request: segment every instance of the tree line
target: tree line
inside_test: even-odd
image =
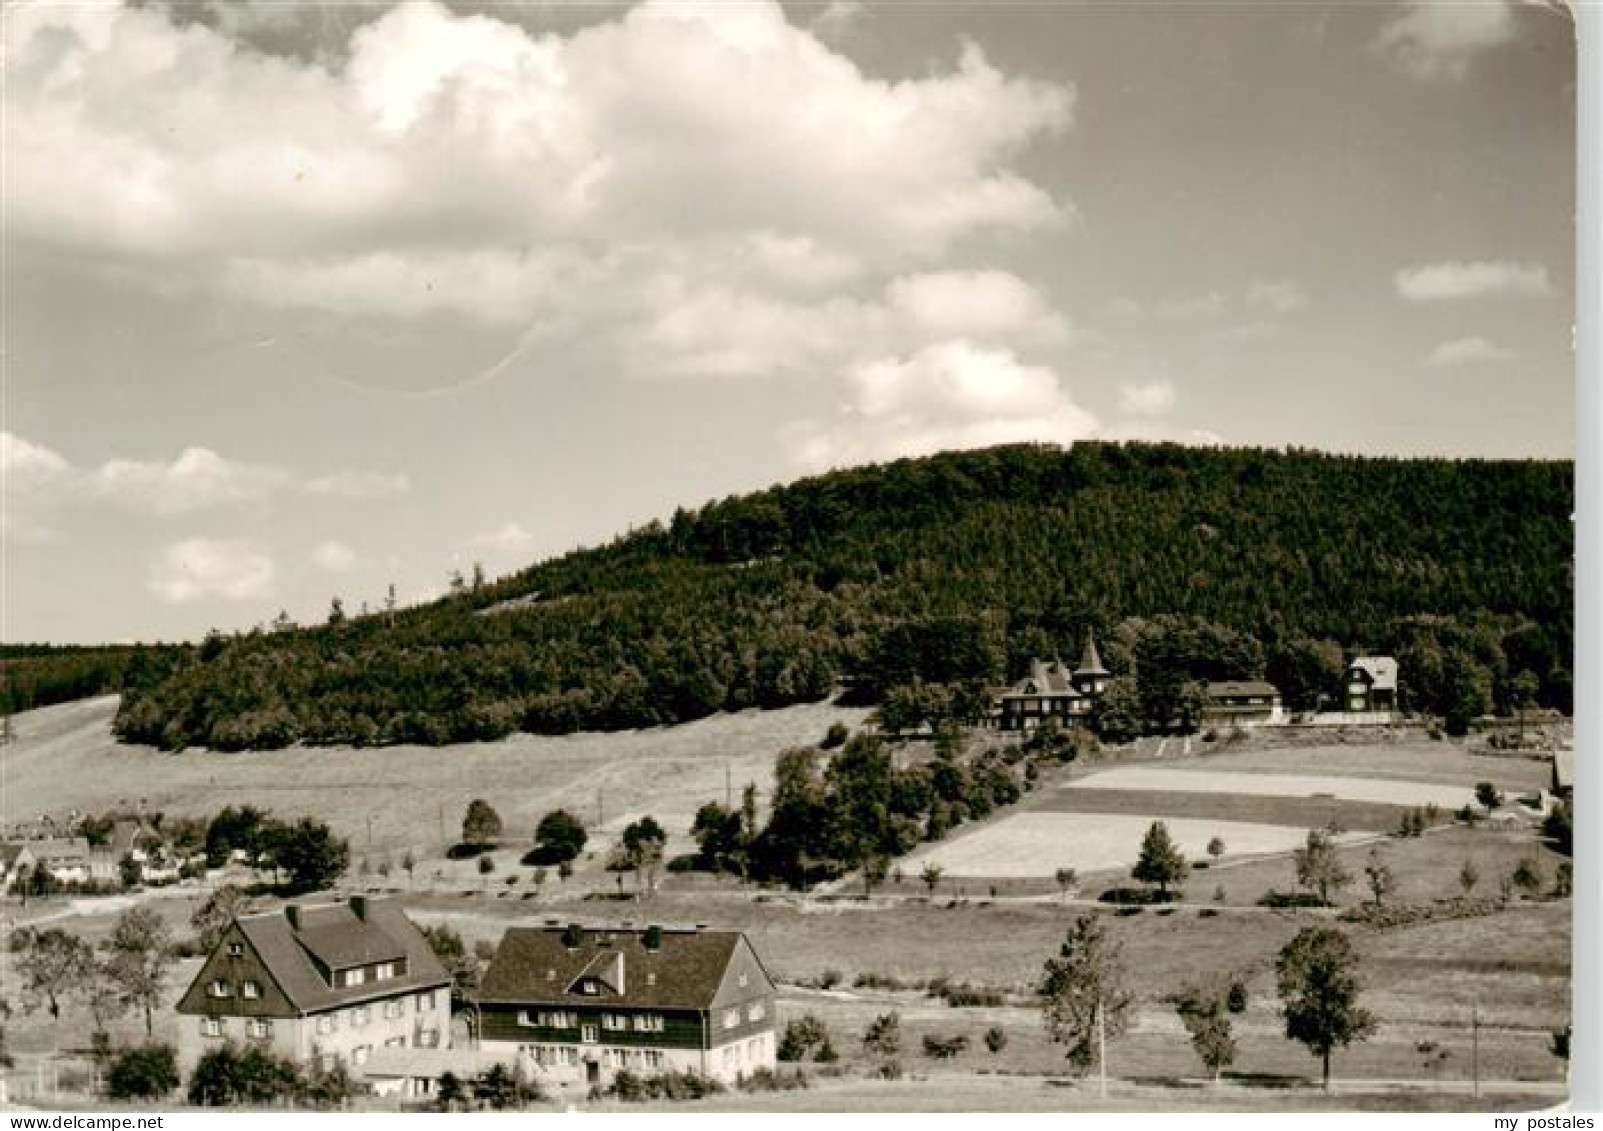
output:
[[[819,700],[841,688],[902,718],[974,716],[994,686],[1022,675],[1032,657],[1077,657],[1086,634],[1095,631],[1127,705],[1134,694],[1142,725],[1185,717],[1197,680],[1270,677],[1298,710],[1338,691],[1340,662],[1349,651],[1392,652],[1402,664],[1404,706],[1457,719],[1527,701],[1568,711],[1572,694],[1573,465],[1567,462],[1363,458],[1312,453],[1087,443],[1068,450],[1026,445],[947,454],[840,472],[708,505],[494,581],[478,580],[425,607],[332,617],[316,628],[212,636],[198,647],[143,654],[124,671],[118,736],[163,747],[270,748],[296,743],[423,744],[670,724],[725,711]]]

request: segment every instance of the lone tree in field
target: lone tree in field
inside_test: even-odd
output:
[[[1466,897],[1472,894],[1480,879],[1480,873],[1472,859],[1465,859],[1459,874],[1459,881]]]
[[[1357,956],[1346,934],[1329,927],[1304,928],[1279,954],[1276,964],[1279,992],[1282,999],[1287,1037],[1306,1045],[1312,1054],[1321,1058],[1323,1088],[1329,1089],[1331,1050],[1366,1039],[1377,1027],[1373,1015],[1358,1006]]]
[[[931,862],[925,865],[920,873],[920,877],[927,889],[929,896],[933,897],[944,873],[943,867]]]
[[[1156,820],[1150,827],[1143,840],[1138,861],[1132,871],[1132,877],[1143,883],[1157,885],[1161,897],[1167,899],[1169,885],[1180,882],[1186,874],[1186,861],[1170,837],[1164,822]]]
[[[1298,884],[1318,894],[1321,903],[1329,904],[1331,893],[1349,885],[1353,877],[1344,869],[1334,843],[1330,836],[1322,830],[1309,830],[1304,847],[1294,850],[1293,856]]]
[[[1206,851],[1215,863],[1225,854],[1226,850],[1225,842],[1219,836],[1214,836],[1209,841],[1206,847]]]
[[[1057,957],[1046,961],[1042,986],[1044,1024],[1053,1042],[1068,1045],[1067,1060],[1081,1069],[1091,1066],[1098,1046],[1098,1014],[1106,1037],[1117,1037],[1125,1030],[1134,998],[1126,987],[1120,944],[1108,937],[1101,917],[1092,914],[1079,917],[1068,931]]]
[[[166,986],[166,979],[172,963],[171,930],[159,914],[146,908],[135,908],[125,911],[117,921],[110,939],[111,954],[107,971],[120,988],[125,999],[143,1010],[147,1037],[153,1036],[153,1012],[160,1005]]]
[[[534,855],[537,863],[563,864],[575,859],[583,849],[588,837],[581,822],[566,810],[560,809],[548,813],[543,817],[536,830]]]
[[[1502,805],[1504,798],[1493,782],[1485,781],[1476,783],[1475,790],[1476,801],[1489,813]]]
[[[659,823],[652,816],[646,816],[630,824],[623,832],[617,853],[620,860],[628,869],[635,872],[637,885],[648,892],[654,890],[656,872],[663,858],[667,836]]]
[[[1396,883],[1394,872],[1380,855],[1378,848],[1371,848],[1364,869],[1366,880],[1376,907],[1382,906],[1385,896],[1395,891]]]
[[[46,1005],[52,1020],[59,1020],[63,998],[78,991],[85,982],[94,960],[92,948],[77,936],[58,928],[51,927],[43,930],[27,930],[15,965],[23,987],[25,1007],[31,1009],[41,1002]],[[16,935],[11,945],[16,946]]]
[[[503,833],[503,824],[499,815],[489,803],[482,799],[473,799],[467,808],[462,825],[462,842],[469,845],[484,847],[492,844],[499,840]]]
[[[1075,869],[1068,867],[1063,867],[1056,870],[1054,878],[1066,903],[1069,891],[1075,887],[1078,882],[1078,877]]]
[[[1237,1047],[1233,1037],[1228,994],[1217,990],[1209,991],[1196,987],[1187,987],[1176,1003],[1177,1011],[1191,1039],[1194,1050],[1202,1062],[1213,1074],[1216,1086],[1223,1070],[1234,1062]]]

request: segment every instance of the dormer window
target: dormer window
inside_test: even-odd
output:
[[[220,979],[215,979],[209,983],[207,990],[207,996],[214,998],[227,998],[232,996],[232,987],[228,982]]]
[[[227,956],[230,958],[239,958],[243,957],[244,951],[243,943],[233,942],[228,944],[227,949]]]
[[[598,988],[597,983],[593,980],[587,979],[581,983],[581,993],[588,995],[594,995],[598,993]]]
[[[364,968],[354,968],[345,971],[343,975],[343,983],[345,987],[351,987],[363,985],[366,979]]]
[[[376,981],[389,979],[394,977],[396,968],[394,962],[385,962],[377,965],[374,972],[374,978]]]
[[[655,972],[648,972],[646,975],[646,984],[649,986],[655,986],[657,983],[657,976]]]
[[[246,979],[242,984],[241,988],[243,998],[250,1000],[255,1000],[261,998],[261,987],[259,983],[253,980]]]

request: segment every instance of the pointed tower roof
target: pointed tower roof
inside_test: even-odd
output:
[[[1082,655],[1079,665],[1073,674],[1077,676],[1105,676],[1110,674],[1103,665],[1094,640],[1094,632],[1088,630],[1085,649]]]

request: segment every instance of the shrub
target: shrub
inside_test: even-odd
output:
[[[448,848],[446,854],[447,858],[453,860],[464,860],[480,857],[493,847],[487,844],[467,843],[457,843]]]
[[[1001,991],[989,988],[969,985],[965,984],[944,986],[936,995],[944,999],[949,1006],[960,1008],[965,1007],[998,1007],[1005,1004],[1005,997]]]
[[[993,1054],[999,1053],[1007,1046],[1008,1038],[1005,1030],[998,1026],[993,1026],[986,1031],[983,1038],[987,1050]]]
[[[1278,908],[1316,908],[1325,906],[1325,902],[1315,892],[1283,892],[1271,888],[1256,901],[1259,906]]]
[[[806,1060],[810,1053],[815,1054],[815,1059],[822,1060],[821,1050],[830,1046],[830,1037],[826,1024],[814,1014],[807,1014],[787,1023],[777,1050],[778,1059],[783,1061],[798,1062]]]
[[[737,1078],[737,1089],[747,1092],[780,1092],[805,1089],[811,1085],[805,1072],[799,1069],[791,1072],[784,1072],[763,1067],[755,1070],[748,1076]]]
[[[969,1040],[968,1036],[959,1034],[949,1037],[940,1037],[933,1035],[926,1035],[922,1042],[925,1054],[934,1059],[952,1059],[968,1048]]]
[[[724,1086],[716,1079],[691,1072],[672,1071],[652,1076],[641,1076],[626,1069],[616,1073],[612,1083],[602,1094],[627,1102],[639,1102],[662,1099],[675,1101],[699,1099],[725,1091]]]
[[[840,984],[844,977],[839,970],[829,969],[823,972],[819,979],[819,988],[827,990],[832,989]]]
[[[108,1093],[112,1099],[159,1099],[165,1097],[179,1086],[180,1080],[175,1051],[171,1046],[163,1044],[127,1049],[113,1060],[108,1076]]]

